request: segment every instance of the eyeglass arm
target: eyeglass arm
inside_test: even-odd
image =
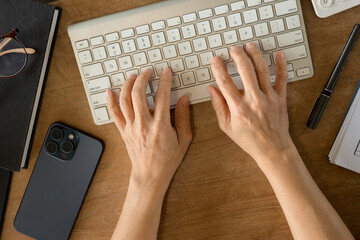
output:
[[[23,50],[25,49],[19,48],[17,49],[13,49],[2,52],[0,52],[0,57],[7,54],[14,53],[23,53]],[[25,48],[26,53],[29,54],[34,54],[36,51],[34,49],[30,48]]]

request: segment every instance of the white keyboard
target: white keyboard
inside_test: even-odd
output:
[[[155,95],[158,87],[159,77],[165,67],[169,67],[173,70],[171,101],[171,106],[175,105],[178,99],[185,94],[189,96],[190,104],[206,101],[210,99],[207,90],[207,86],[216,84],[209,65],[213,56],[220,56],[224,59],[229,73],[237,87],[241,90],[242,84],[234,63],[229,55],[229,47],[233,45],[245,47],[247,42],[254,42],[260,47],[270,69],[271,81],[275,80],[275,69],[274,56],[279,50],[283,50],[288,61],[288,70],[289,82],[313,77],[313,67],[301,7],[299,0],[248,0],[240,1],[218,0],[214,1],[204,0],[170,0],[158,3],[110,15],[86,21],[69,26],[68,31],[95,123],[100,125],[112,122],[106,107],[106,89],[113,89],[118,95],[122,85],[130,74],[139,74],[147,68],[153,69],[153,76],[147,88],[147,96],[149,107],[153,108]]]
[[[315,11],[318,17],[325,18],[338,13],[346,10],[355,6],[360,5],[360,0],[312,0],[312,3],[314,7]]]

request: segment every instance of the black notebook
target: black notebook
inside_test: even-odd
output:
[[[4,217],[5,213],[5,209],[7,200],[7,195],[9,188],[11,176],[11,172],[3,169],[0,169],[0,233],[1,231]]]
[[[28,62],[24,70],[18,76],[8,79],[0,79],[0,168],[18,172],[21,167],[25,168],[30,148],[43,88],[48,64],[60,10],[53,6],[29,0],[0,0],[0,36],[5,34],[14,29],[20,30],[17,37],[27,48],[32,48],[36,50],[35,54],[29,55]]]

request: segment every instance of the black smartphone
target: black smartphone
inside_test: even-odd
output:
[[[19,208],[14,222],[14,226],[16,230],[35,239],[42,240],[61,240],[68,239],[94,173],[103,150],[103,146],[100,141],[73,129],[60,123],[55,123],[50,126],[30,179]]]

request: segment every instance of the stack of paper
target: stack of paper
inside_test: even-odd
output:
[[[330,162],[337,165],[359,173],[360,173],[360,93],[359,89],[360,85],[360,81],[359,80],[354,94],[346,115],[339,132],[333,145],[328,157]]]

